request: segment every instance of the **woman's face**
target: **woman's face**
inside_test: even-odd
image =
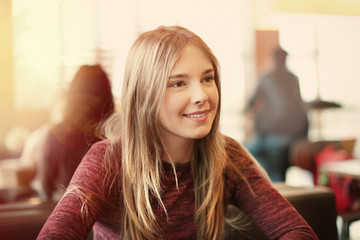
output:
[[[184,49],[173,69],[168,80],[167,87],[164,100],[161,107],[159,116],[160,124],[160,131],[162,136],[165,141],[191,140],[205,137],[210,132],[213,121],[216,115],[219,98],[218,91],[214,77],[214,69],[210,61],[199,48],[189,43]]]

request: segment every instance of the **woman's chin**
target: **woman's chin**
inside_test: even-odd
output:
[[[193,139],[201,139],[205,137],[209,134],[211,129],[203,131],[202,131],[194,134],[193,137]]]

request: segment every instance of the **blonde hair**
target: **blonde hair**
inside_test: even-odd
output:
[[[195,219],[198,230],[198,239],[219,239],[223,236],[224,222],[224,211],[223,200],[224,184],[223,173],[226,163],[226,156],[223,137],[219,132],[220,94],[220,77],[218,61],[209,48],[199,36],[184,28],[178,26],[162,27],[141,34],[132,46],[127,59],[121,100],[119,108],[116,112],[105,124],[105,135],[111,141],[105,160],[105,166],[108,171],[106,182],[110,181],[122,190],[123,208],[123,232],[125,239],[159,239],[163,237],[150,203],[150,198],[154,196],[166,211],[161,199],[161,186],[160,179],[162,172],[162,162],[161,157],[166,151],[159,133],[159,111],[165,95],[166,85],[172,69],[184,48],[189,44],[196,46],[208,57],[213,66],[215,74],[215,80],[219,94],[219,106],[210,132],[206,137],[196,140],[191,162],[195,196]],[[116,152],[121,152],[121,159],[114,157]]]

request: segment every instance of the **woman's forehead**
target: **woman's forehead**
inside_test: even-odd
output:
[[[176,74],[180,74],[185,73],[195,67],[203,69],[203,71],[210,69],[213,69],[213,65],[210,58],[208,57],[202,49],[198,47],[193,44],[189,44],[185,46],[176,62],[171,71],[171,75]]]

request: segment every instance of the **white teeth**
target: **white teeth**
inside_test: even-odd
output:
[[[187,117],[194,118],[198,118],[202,117],[206,115],[206,113],[202,113],[204,114],[198,114],[190,115],[186,115]]]

